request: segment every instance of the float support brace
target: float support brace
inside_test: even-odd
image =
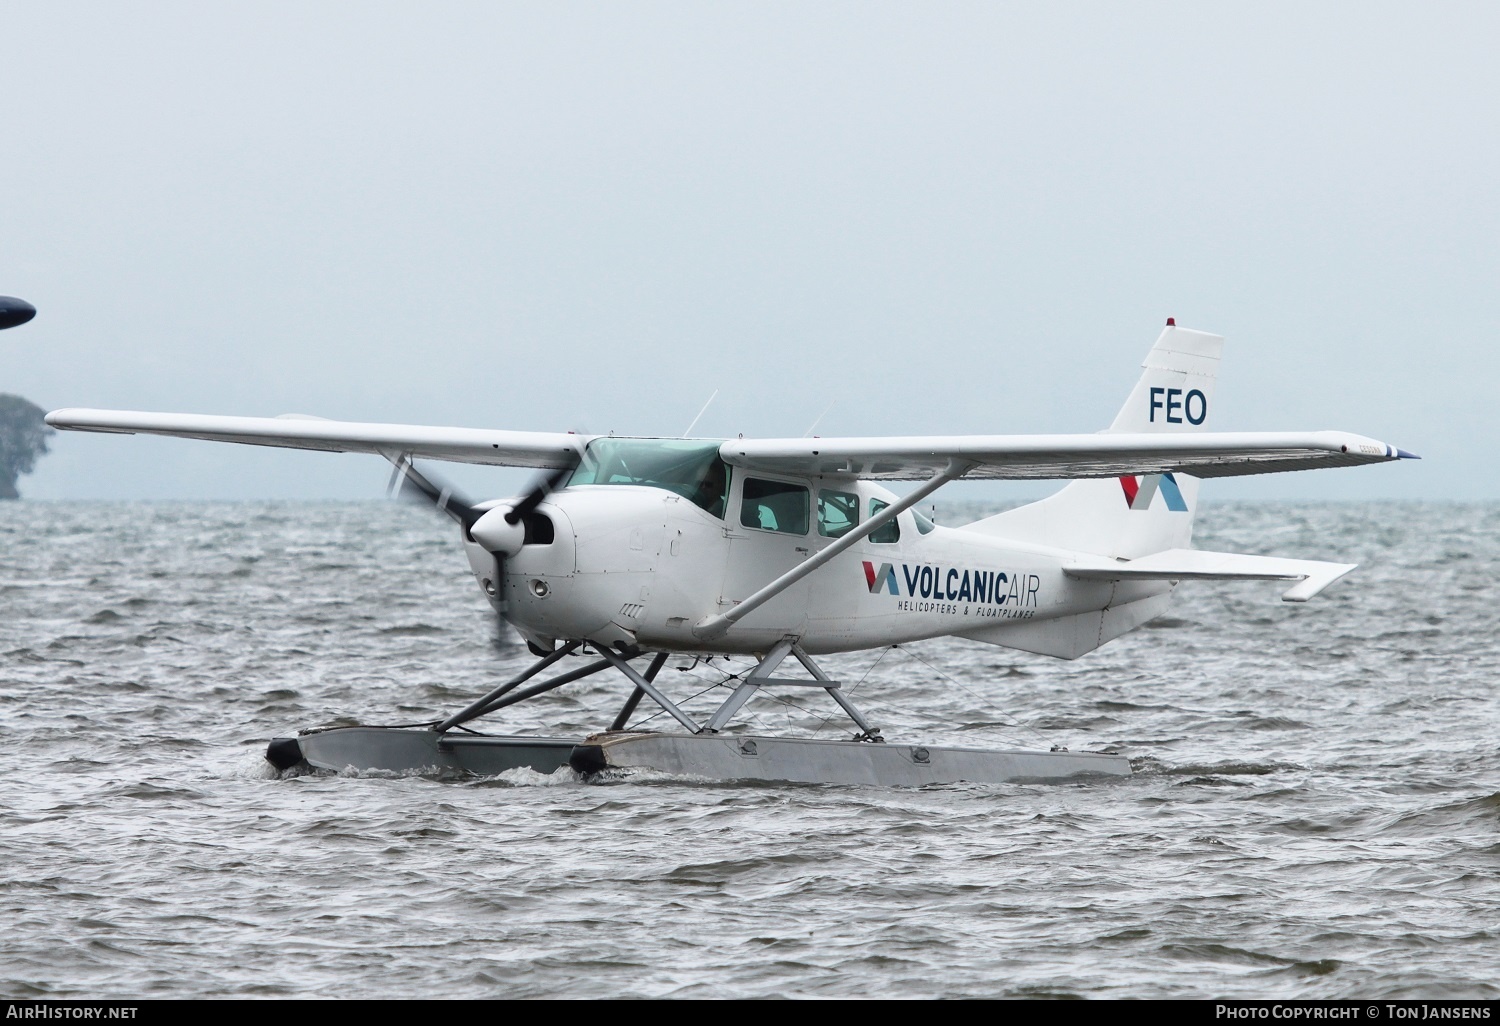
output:
[[[794,640],[787,638],[778,642],[725,700],[712,716],[704,728],[705,732],[712,733],[722,729],[732,715],[752,697],[765,680],[794,649]]]

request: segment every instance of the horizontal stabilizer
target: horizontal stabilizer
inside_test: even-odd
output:
[[[1284,601],[1303,603],[1358,566],[1352,564],[1185,549],[1169,549],[1131,560],[1118,561],[1102,557],[1083,557],[1064,564],[1064,574],[1081,579],[1128,581],[1151,580],[1293,580],[1298,582],[1282,595]]]

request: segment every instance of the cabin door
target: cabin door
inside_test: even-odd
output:
[[[726,533],[728,539],[726,568],[719,606],[721,613],[807,559],[811,552],[812,496],[806,483],[742,475],[733,487]],[[748,628],[773,628],[796,634],[804,633],[807,619],[809,583],[803,580],[770,600],[740,621]]]

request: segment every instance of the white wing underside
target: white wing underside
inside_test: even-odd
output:
[[[1198,477],[1225,477],[1382,462],[1409,456],[1388,444],[1357,435],[1327,431],[1299,433],[1258,433],[985,435],[867,438],[733,440],[722,443],[721,454],[728,464],[751,471],[802,476],[844,476],[870,480],[922,480],[961,466],[968,479],[1066,479],[1183,472]],[[271,418],[77,409],[64,409],[47,415],[48,425],[65,430],[149,434],[300,449],[397,455],[497,466],[556,468],[573,465],[592,435],[333,421],[293,415]]]

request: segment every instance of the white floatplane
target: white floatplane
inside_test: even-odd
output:
[[[708,778],[892,784],[1062,778],[1130,773],[1124,756],[1095,752],[992,750],[888,743],[813,657],[948,636],[1071,660],[1164,613],[1175,585],[1185,580],[1276,580],[1289,582],[1283,600],[1305,602],[1354,568],[1348,564],[1206,551],[1189,547],[1200,479],[1386,462],[1415,456],[1380,441],[1341,432],[1223,433],[1209,430],[1222,338],[1169,322],[1144,361],[1144,373],[1108,430],[1093,434],[703,440],[621,437],[341,422],[302,416],[263,418],[70,409],[46,417],[55,429],[150,434],[283,447],[377,454],[459,524],[462,544],[480,589],[537,656],[536,663],[446,719],[408,728],[350,727],[317,730],[273,740],[266,756],[280,768],[461,769],[488,775],[524,765],[546,773],[568,764],[583,774],[636,766]],[[631,690],[609,727],[584,739],[481,734],[463,724],[579,679],[612,670]],[[763,688],[824,688],[857,728],[847,741],[751,735],[734,730],[736,713]],[[939,488],[959,479],[1070,479],[1049,498],[958,528],[937,527],[916,508]],[[657,683],[658,672],[672,655],[753,655],[754,669],[726,683],[724,699],[706,719],[692,716]],[[525,496],[473,505],[416,470],[413,458],[541,469],[547,476]],[[631,719],[646,698],[678,723],[680,731],[630,730]],[[902,497],[881,486],[884,481],[922,482]]]

